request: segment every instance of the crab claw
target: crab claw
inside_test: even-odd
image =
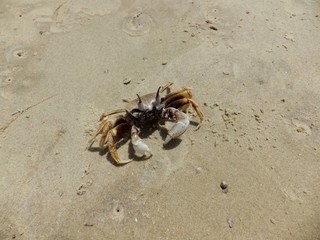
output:
[[[176,122],[169,131],[164,142],[164,145],[171,141],[173,139],[178,137],[184,133],[188,127],[189,125],[189,120],[187,114],[185,114],[185,113],[173,108],[168,108],[167,110],[172,114],[173,118],[174,121]]]
[[[151,157],[152,155],[152,154],[149,148],[142,140],[138,135],[140,131],[139,130],[137,127],[133,126],[131,130],[131,139],[133,147],[136,153],[139,155],[145,156],[147,154],[145,153],[149,153]]]

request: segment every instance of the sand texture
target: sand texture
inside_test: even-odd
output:
[[[182,239],[320,239],[320,2],[315,0],[282,0],[258,1],[252,0],[180,1],[164,0],[160,1],[70,0],[1,0],[0,6],[0,239]],[[115,165],[108,152],[88,151],[86,145],[97,129],[100,114],[125,107],[124,99],[135,99],[137,94],[143,95],[154,91],[169,82],[173,83],[173,91],[185,86],[192,87],[194,98],[206,117],[199,130],[195,131],[199,119],[191,107],[188,112],[192,123],[182,136],[163,147],[166,131],[157,129],[141,135],[154,155],[146,160],[134,156],[130,140],[118,149],[122,159],[134,158],[133,162],[120,167]]]

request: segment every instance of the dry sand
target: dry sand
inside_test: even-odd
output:
[[[317,0],[223,1],[165,1],[59,0],[2,0],[0,4],[0,185],[0,239],[320,239],[320,76],[320,4]],[[122,167],[114,166],[107,155],[85,150],[87,142],[96,130],[99,114],[123,107],[122,99],[151,92],[171,81],[177,90],[182,86],[190,86],[206,117],[203,126],[197,131],[193,131],[197,125],[191,125],[185,134],[167,148],[162,147],[163,140],[158,130],[143,139],[153,151],[153,157],[145,161],[134,161]],[[123,159],[128,158],[129,143],[118,149]],[[228,192],[224,193],[220,186],[221,181],[228,183]],[[130,84],[122,84],[126,78]]]

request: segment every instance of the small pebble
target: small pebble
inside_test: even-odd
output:
[[[222,188],[223,193],[227,193],[228,191],[228,184],[224,181],[223,180],[220,184],[221,190]]]
[[[95,226],[93,224],[89,223],[85,223],[84,226],[89,227]]]
[[[197,167],[196,169],[196,173],[198,173],[198,174],[203,172],[203,169],[201,167]]]
[[[231,218],[230,217],[227,221],[227,222],[229,226],[229,228],[233,228],[234,224],[234,220]]]
[[[219,30],[214,26],[210,26],[209,28],[215,31]]]
[[[126,78],[123,80],[123,84],[128,85],[131,81],[131,79],[127,78]]]

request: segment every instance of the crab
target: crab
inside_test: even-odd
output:
[[[136,155],[144,156],[148,155],[151,157],[152,153],[147,145],[142,140],[139,136],[140,132],[142,131],[152,124],[160,124],[166,121],[169,121],[174,123],[170,130],[168,132],[163,144],[168,144],[171,140],[180,136],[186,131],[190,123],[189,118],[186,112],[191,105],[196,112],[200,120],[200,122],[196,129],[199,128],[204,119],[204,115],[200,109],[198,104],[192,99],[192,89],[189,87],[183,87],[175,92],[171,92],[171,87],[174,83],[169,83],[164,86],[158,88],[156,92],[151,93],[141,96],[137,94],[137,98],[131,101],[127,101],[127,105],[125,108],[102,114],[100,118],[100,125],[98,130],[90,140],[88,144],[88,149],[90,149],[98,136],[101,135],[99,143],[99,147],[102,151],[107,148],[116,164],[121,165],[133,161],[133,159],[126,160],[122,160],[117,152],[115,138],[119,137],[128,132],[131,134],[131,142]],[[114,121],[110,120],[110,116],[116,115]],[[168,92],[165,96],[160,96],[165,90]]]

